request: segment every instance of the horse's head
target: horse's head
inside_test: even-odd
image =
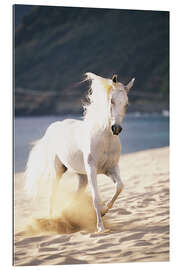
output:
[[[110,108],[110,115],[111,127],[113,134],[114,135],[118,135],[122,130],[122,123],[128,104],[128,93],[133,85],[135,79],[134,78],[126,85],[123,84],[117,81],[117,75],[113,75],[112,80],[112,86],[111,91],[109,96]]]
[[[111,132],[112,130],[113,135],[117,135],[121,132],[122,128],[122,123],[128,103],[128,94],[133,85],[135,79],[134,78],[126,85],[117,81],[117,75],[113,75],[112,79],[107,79],[90,72],[86,73],[87,80],[91,80],[91,92],[89,95],[90,102],[88,106],[86,106],[86,111],[90,112],[90,117],[94,119],[95,113],[100,114],[104,119],[108,120],[108,126],[110,123]]]

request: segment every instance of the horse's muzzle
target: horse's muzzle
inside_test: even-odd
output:
[[[122,131],[122,127],[120,125],[114,124],[113,126],[112,124],[111,130],[112,128],[113,135],[117,135]]]

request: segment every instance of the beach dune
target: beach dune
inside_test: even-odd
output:
[[[59,188],[56,193],[54,209],[54,218],[50,220],[47,216],[47,205],[46,186],[42,187],[38,199],[33,201],[28,198],[24,192],[24,180],[23,173],[15,174],[14,192],[14,265],[43,265],[76,264],[104,263],[169,261],[169,147],[164,148],[154,149],[123,155],[121,156],[119,166],[120,164],[121,177],[124,184],[124,189],[118,198],[113,207],[106,215],[103,219],[106,230],[102,233],[96,233],[96,217],[92,202],[89,187],[85,193],[76,193],[77,183],[77,179],[75,175],[67,172],[59,184]],[[114,186],[111,180],[102,175],[98,175],[98,184],[102,203],[111,199],[114,191]]]

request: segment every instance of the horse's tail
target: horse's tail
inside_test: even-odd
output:
[[[25,184],[25,190],[29,196],[35,197],[37,194],[39,190],[40,186],[41,183],[45,182],[48,184],[52,184],[48,182],[52,181],[54,180],[56,176],[55,161],[55,152],[51,144],[50,143],[51,141],[48,135],[46,133],[45,136],[41,139],[39,141],[35,142],[33,147],[30,153],[27,164],[25,174],[26,181]]]

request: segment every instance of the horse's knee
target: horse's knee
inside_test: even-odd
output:
[[[121,182],[116,182],[115,186],[116,184],[116,189],[117,193],[119,193],[123,190],[124,186],[125,185]]]

